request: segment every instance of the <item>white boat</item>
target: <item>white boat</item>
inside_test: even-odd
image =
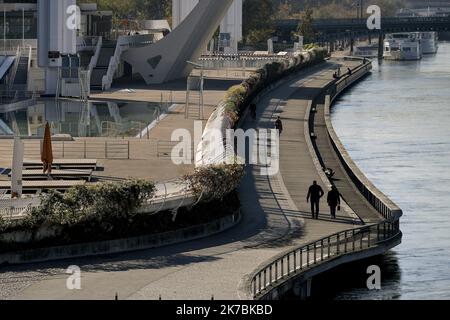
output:
[[[389,60],[420,60],[423,56],[422,52],[422,48],[420,36],[418,33],[393,33],[386,35],[386,39],[384,43],[384,59]]]
[[[438,33],[436,32],[419,32],[420,36],[422,49],[423,54],[433,54],[437,53],[439,47],[438,42]]]

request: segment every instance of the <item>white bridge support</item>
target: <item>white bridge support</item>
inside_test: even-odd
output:
[[[147,84],[153,84],[162,83],[186,77],[191,73],[192,67],[185,61],[195,61],[199,58],[222,21],[234,0],[200,0],[198,4],[176,29],[163,39],[149,46],[138,48],[130,48],[123,55],[123,59],[132,65],[134,70],[140,73]]]

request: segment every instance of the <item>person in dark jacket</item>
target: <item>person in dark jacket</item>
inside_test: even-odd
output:
[[[283,130],[283,125],[280,117],[278,117],[275,123],[275,129],[277,129],[279,133],[279,135],[281,135]]]
[[[331,191],[328,193],[327,200],[328,204],[330,208],[331,216],[334,219],[336,219],[336,210],[340,204],[340,200],[341,196],[339,192],[335,186],[333,186]]]
[[[319,217],[320,205],[320,199],[323,197],[324,193],[323,189],[317,183],[317,181],[314,181],[312,186],[309,189],[307,197],[307,203],[311,202],[311,211],[313,219],[318,219]]]

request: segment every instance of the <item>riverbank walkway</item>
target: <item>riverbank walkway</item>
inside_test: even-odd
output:
[[[323,88],[330,82],[337,66],[336,62],[326,62],[298,74],[281,86],[265,95],[258,103],[256,123],[249,118],[243,123],[243,128],[272,128],[275,119],[279,114],[285,123],[280,147],[281,167],[279,174],[269,177],[260,175],[260,166],[248,166],[246,175],[239,191],[242,203],[242,220],[234,229],[208,238],[161,248],[131,253],[22,266],[0,268],[0,298],[21,299],[114,299],[116,292],[120,299],[235,299],[250,299],[245,290],[250,274],[281,253],[337,232],[360,226],[362,220],[383,220],[375,211],[366,211],[368,205],[342,174],[337,158],[332,154],[331,145],[324,140],[321,110],[322,106],[319,99],[315,128],[318,147],[326,164],[337,172],[336,179],[347,203],[336,219],[331,221],[326,204],[323,200],[319,220],[312,220],[306,197],[309,185],[316,179],[326,191],[326,184],[321,178],[315,156],[307,142],[309,132],[305,128],[309,115],[308,111]],[[67,291],[65,269],[71,265],[80,266],[82,274],[82,291]],[[353,68],[359,62],[344,62]]]

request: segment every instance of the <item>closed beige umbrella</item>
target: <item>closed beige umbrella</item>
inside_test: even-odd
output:
[[[44,137],[42,149],[41,160],[43,164],[43,170],[44,174],[46,173],[51,174],[52,169],[53,157],[52,147],[51,134],[50,126],[48,122],[46,122]]]

